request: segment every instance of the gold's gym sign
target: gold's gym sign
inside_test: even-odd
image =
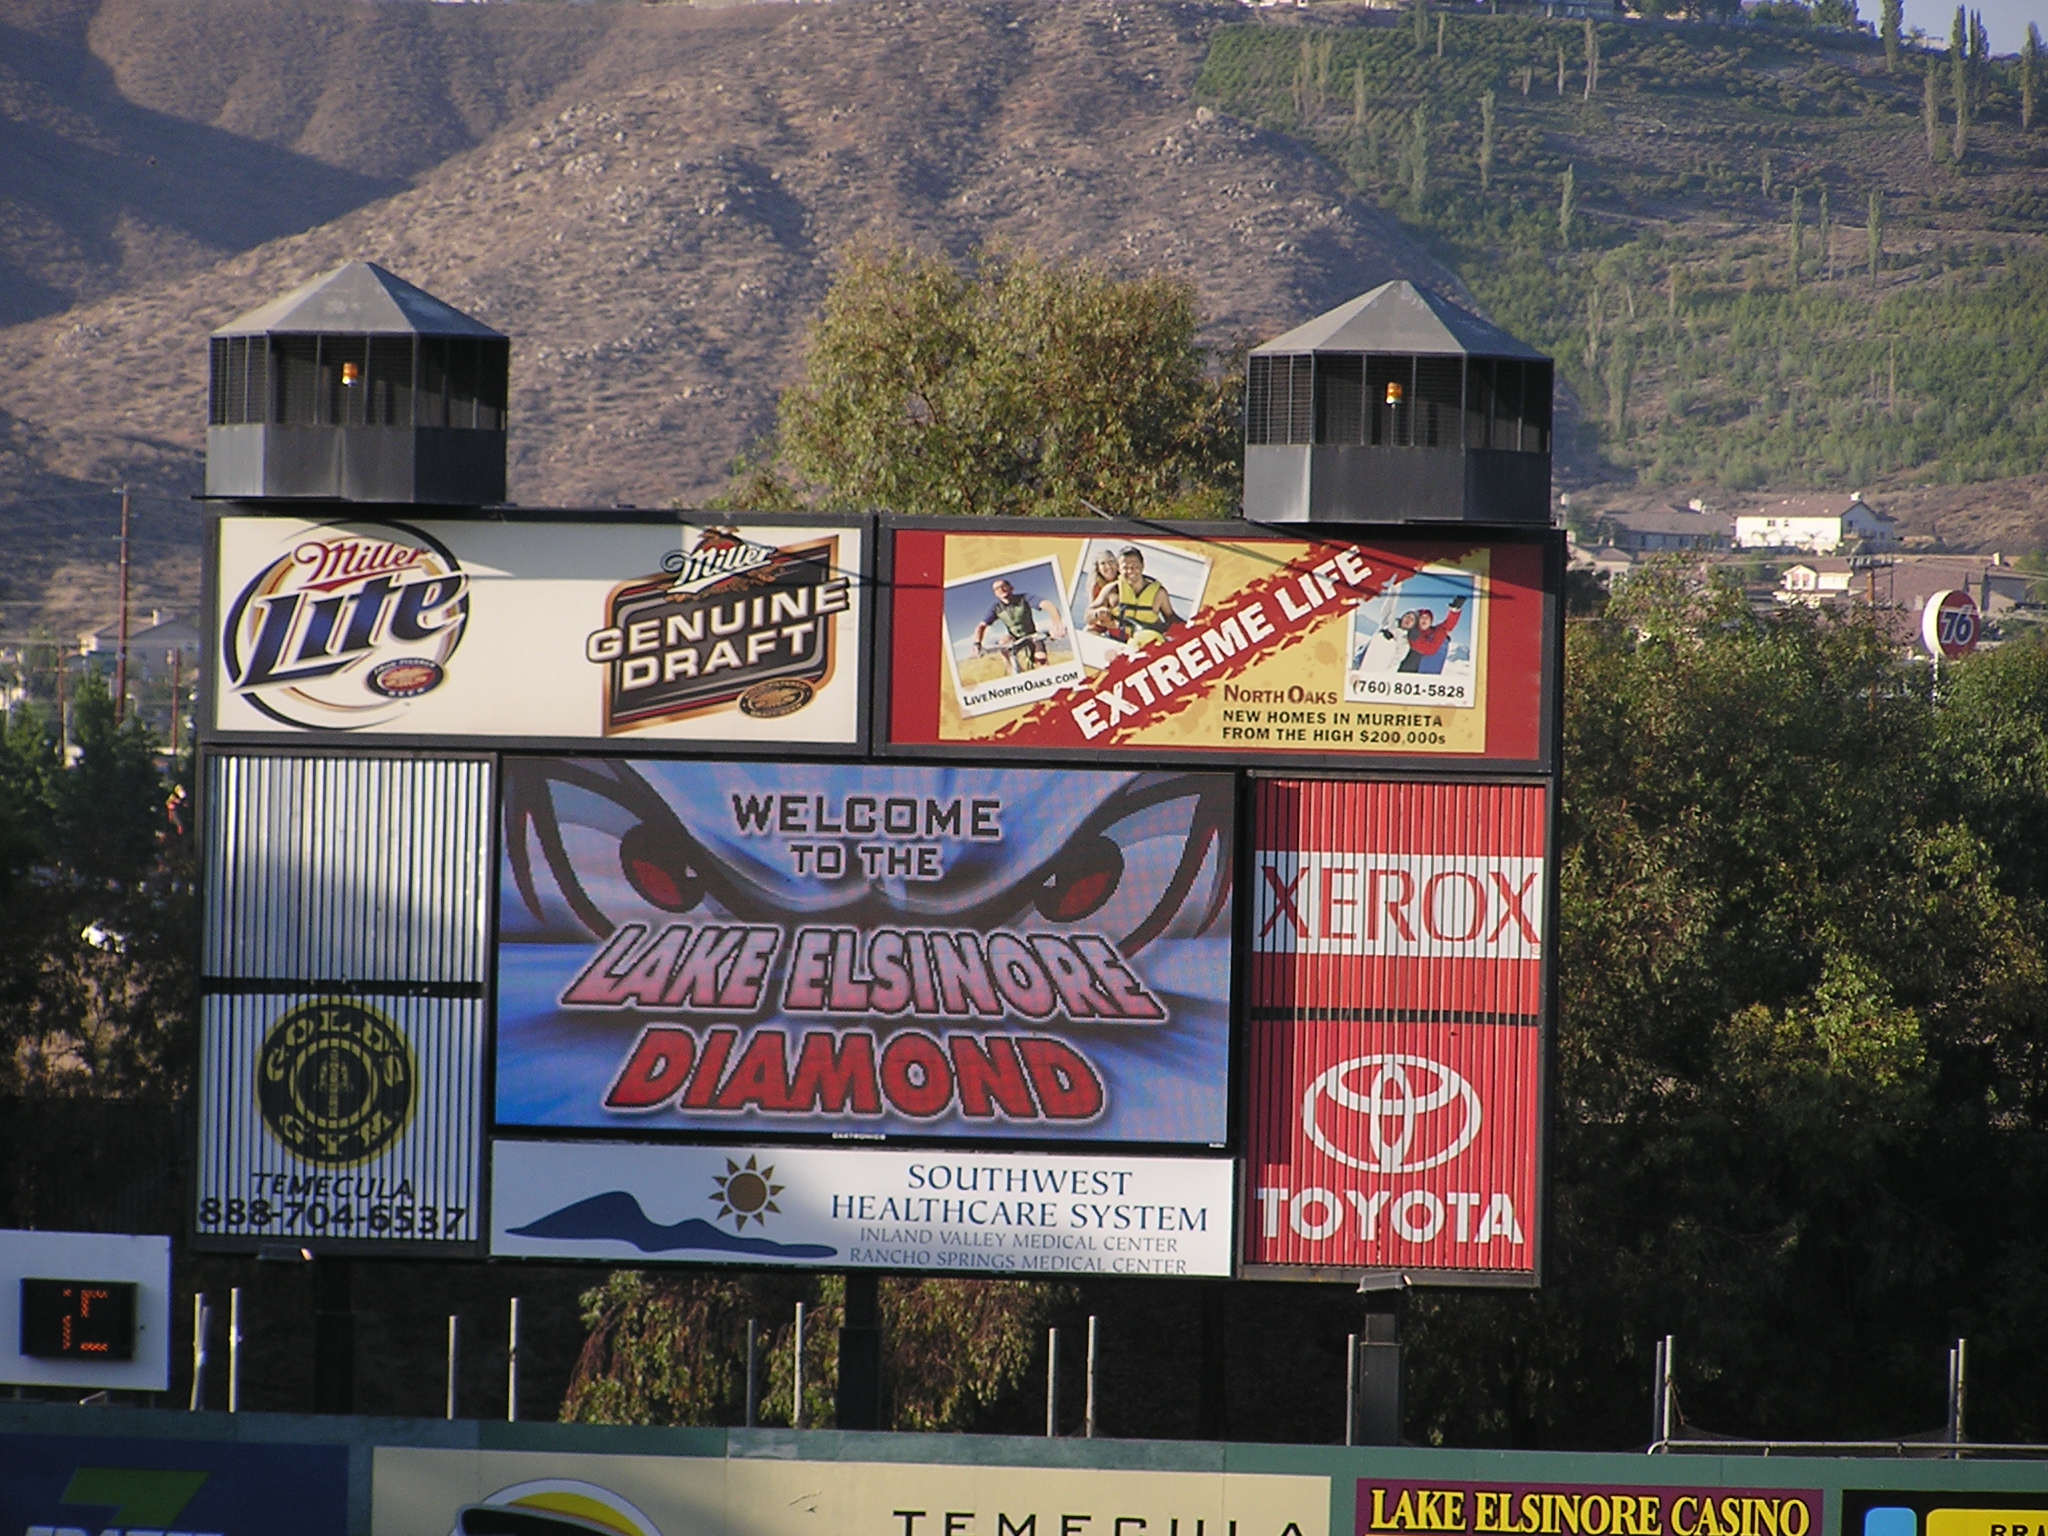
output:
[[[261,1048],[257,1078],[258,1106],[267,1129],[290,1151],[307,1162],[326,1167],[352,1167],[376,1157],[398,1140],[413,1114],[418,1074],[413,1052],[400,1027],[377,1011],[350,1000],[325,999],[302,1004],[284,1015],[268,1030]]]
[[[1361,1479],[1357,1487],[1357,1532],[1430,1536],[1813,1536],[1819,1527],[1823,1496],[1818,1490],[1742,1489],[1695,1486],[1669,1486],[1448,1483]]]

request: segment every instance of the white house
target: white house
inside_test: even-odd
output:
[[[1826,556],[1849,544],[1873,551],[1897,548],[1898,540],[1896,522],[1863,501],[1860,492],[1844,496],[1820,496],[1788,498],[1735,517],[1735,545],[1739,548],[1766,550],[1802,550]]]

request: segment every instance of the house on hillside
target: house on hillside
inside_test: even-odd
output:
[[[1671,507],[1641,511],[1610,511],[1597,515],[1590,530],[1596,543],[1609,545],[1635,556],[1671,552],[1716,552],[1730,549],[1734,534],[1733,519],[1697,504],[1689,507]]]
[[[193,622],[153,609],[146,623],[132,618],[128,640],[130,678],[135,679],[181,677],[188,680],[196,678],[202,638]],[[87,664],[111,676],[120,652],[119,623],[112,623],[79,636],[78,655],[87,658]]]
[[[1931,596],[1951,590],[1965,590],[1987,618],[1994,618],[2030,601],[2035,579],[1994,555],[1903,555],[1877,559],[1819,558],[1792,563],[1783,570],[1774,597],[1778,603],[1811,606],[1870,602],[1917,617]]]
[[[1751,512],[1737,515],[1734,520],[1734,543],[1737,548],[1763,550],[1801,550],[1828,556],[1845,547],[1874,551],[1894,550],[1899,544],[1896,521],[1865,503],[1860,492],[1847,495],[1787,498]]]

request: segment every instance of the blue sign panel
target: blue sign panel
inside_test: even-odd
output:
[[[0,1532],[33,1536],[261,1536],[343,1536],[347,1528],[347,1449],[343,1447],[104,1437],[0,1436]]]
[[[500,1126],[769,1134],[876,1134],[1212,1145],[1227,1136],[1233,781],[1225,774],[511,759],[504,766],[505,820],[500,905],[496,1114]]]

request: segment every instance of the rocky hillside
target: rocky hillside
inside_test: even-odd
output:
[[[1210,33],[1242,12],[1197,4],[874,0],[796,7],[341,4],[303,0],[106,0],[96,7],[18,13],[8,42],[10,129],[46,147],[35,162],[0,159],[14,324],[0,331],[0,495],[14,504],[16,599],[27,601],[69,553],[68,583],[104,558],[107,502],[65,499],[123,478],[172,499],[197,487],[207,329],[350,256],[376,260],[514,336],[513,496],[526,502],[659,504],[716,490],[732,457],[766,427],[841,246],[867,236],[963,252],[992,239],[1186,272],[1197,281],[1216,336],[1279,328],[1396,274],[1457,288],[1459,280],[1305,147],[1193,103]],[[191,510],[168,499],[138,504],[178,580]]]

